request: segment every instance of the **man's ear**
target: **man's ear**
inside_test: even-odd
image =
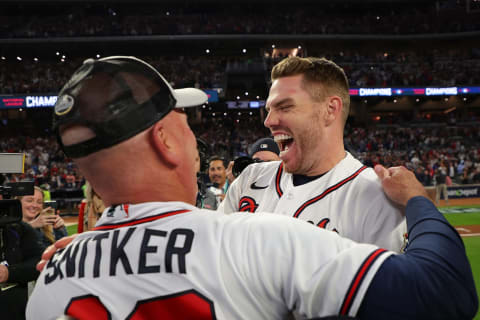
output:
[[[343,103],[340,97],[336,96],[331,96],[327,98],[327,109],[325,115],[325,121],[327,126],[328,126],[335,122],[335,120],[341,118],[342,116]]]
[[[153,147],[160,159],[160,161],[164,162],[167,166],[171,167],[175,167],[179,163],[180,157],[178,151],[178,147],[177,142],[172,134],[170,134],[168,130],[160,120],[151,128],[150,135],[150,139]]]

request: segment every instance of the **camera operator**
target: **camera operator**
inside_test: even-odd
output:
[[[196,207],[200,208],[204,208],[213,210],[217,210],[217,200],[215,195],[208,189],[206,184],[204,180],[204,175],[202,175],[201,166],[201,152],[197,150],[197,155],[195,159],[195,167],[197,175],[197,181],[198,189],[196,203]]]
[[[1,319],[25,319],[25,310],[28,297],[28,282],[36,280],[39,274],[35,267],[38,259],[40,259],[42,250],[38,241],[37,236],[33,228],[27,223],[21,221],[21,207],[19,203],[16,210],[18,214],[18,221],[13,223],[5,222],[7,218],[5,213],[9,209],[4,205],[7,201],[1,201],[0,213],[0,301]]]

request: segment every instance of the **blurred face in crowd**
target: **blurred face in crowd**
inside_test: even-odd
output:
[[[214,161],[210,161],[209,166],[208,172],[209,176],[211,182],[219,185],[219,187],[223,187],[225,183],[226,179],[226,169],[224,165],[222,160],[212,160]]]
[[[43,208],[43,193],[39,190],[35,189],[34,191],[34,195],[23,196],[21,200],[23,219],[25,221],[30,221],[34,219],[40,212]]]
[[[290,173],[308,175],[318,167],[320,159],[319,155],[329,150],[322,150],[322,139],[326,139],[324,132],[324,127],[321,120],[326,110],[326,105],[325,101],[318,101],[314,100],[309,92],[304,87],[303,82],[303,75],[296,75],[276,79],[272,84],[267,101],[266,108],[268,114],[264,124],[270,129],[275,141],[279,145],[280,151],[280,158],[283,162],[286,171]]]

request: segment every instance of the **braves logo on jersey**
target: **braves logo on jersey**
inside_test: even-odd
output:
[[[330,219],[328,218],[324,218],[320,220],[321,221],[317,223],[316,226],[322,228],[322,229],[326,229],[328,224],[330,221]],[[314,225],[316,223],[311,220],[306,221]],[[333,228],[332,231],[339,233],[337,229],[335,228]]]
[[[256,203],[255,199],[252,198],[247,196],[245,196],[241,198],[239,202],[239,211],[242,212],[249,212],[254,213],[258,207],[258,203]]]

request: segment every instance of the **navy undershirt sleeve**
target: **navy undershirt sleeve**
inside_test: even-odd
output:
[[[469,262],[467,258],[462,240],[457,232],[429,200],[423,197],[414,197],[407,203],[406,214],[409,239],[409,244],[404,254],[393,255],[386,259],[376,274],[367,291],[357,316],[360,319],[472,319],[478,308],[478,298]]]

